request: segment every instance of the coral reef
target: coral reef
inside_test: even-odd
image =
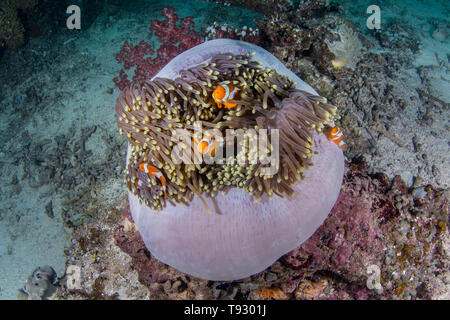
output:
[[[20,19],[18,15],[18,10],[24,10],[29,9],[33,7],[37,4],[37,0],[4,0],[0,5],[0,46],[5,46],[9,48],[14,49],[21,47],[24,43],[24,34],[25,30]]]
[[[448,268],[448,257],[443,246],[444,235],[448,234],[448,195],[428,185],[409,190],[398,175],[390,182],[384,174],[366,175],[367,169],[364,163],[352,163],[346,168],[345,182],[337,202],[330,215],[325,222],[311,238],[299,248],[284,256],[282,260],[290,267],[307,272],[314,270],[329,270],[331,277],[337,276],[355,284],[360,284],[357,298],[366,298],[378,294],[383,298],[432,298],[430,288],[435,276],[441,273]],[[380,271],[379,283],[383,289],[378,293],[372,292],[363,286],[369,276],[368,271],[370,266],[376,266]]]
[[[129,255],[121,251],[115,244],[115,238],[120,239],[120,234],[115,232],[118,228],[117,224],[124,210],[123,203],[127,203],[125,198],[119,198],[116,205],[109,206],[107,210],[98,212],[90,223],[86,223],[70,229],[72,238],[72,246],[66,250],[66,254],[69,259],[65,276],[59,283],[56,299],[88,299],[95,300],[128,299],[150,299],[148,288],[140,282],[140,278],[135,268],[143,268],[139,265],[135,265]],[[134,224],[125,223],[122,230],[133,239],[132,230],[137,231]],[[134,251],[124,248],[133,255],[147,255],[148,251],[142,250],[142,247]],[[145,266],[150,265],[145,261]],[[164,266],[160,263],[159,267]]]
[[[161,21],[155,19],[151,21],[150,31],[154,33],[162,42],[156,53],[155,57],[150,56],[154,54],[154,50],[149,44],[142,40],[138,45],[135,45],[125,42],[121,50],[116,57],[117,61],[124,64],[125,71],[135,66],[133,81],[140,81],[150,79],[168,62],[180,53],[200,43],[202,38],[195,32],[192,17],[187,17],[179,19],[173,8],[165,7],[162,12],[162,16],[166,19]],[[124,70],[121,70],[120,75],[112,80],[122,90],[131,84]]]
[[[122,90],[131,84],[125,71],[135,67],[133,81],[141,81],[146,79],[150,79],[168,62],[173,58],[182,52],[204,41],[213,39],[226,38],[240,40],[256,44],[260,44],[260,37],[258,29],[249,28],[245,26],[242,28],[233,28],[227,24],[219,25],[216,22],[206,28],[204,38],[195,32],[192,17],[187,17],[179,19],[173,8],[165,7],[161,13],[166,19],[162,21],[156,20],[149,21],[151,25],[150,30],[161,40],[161,45],[156,51],[156,55],[152,57],[155,52],[154,48],[143,40],[136,45],[131,44],[126,41],[116,58],[119,63],[123,63],[125,70],[121,70],[119,76],[112,79],[118,88]]]
[[[298,70],[301,60],[297,57],[307,57],[321,73],[336,78],[345,77],[356,65],[360,57],[362,46],[359,39],[360,35],[356,33],[351,23],[337,14],[338,8],[323,1],[306,1],[298,6],[295,10],[287,11],[280,11],[274,14],[265,16],[263,21],[256,21],[257,26],[261,29],[262,45],[294,70]],[[332,62],[337,60],[342,62],[338,67]]]
[[[448,78],[448,61],[442,40],[448,41],[448,19],[429,17],[427,11],[417,13],[424,18],[418,22],[416,12],[401,2],[383,2],[382,30],[366,31],[363,1],[345,2],[352,10],[338,11],[338,15],[360,19],[358,37],[365,48],[355,70],[333,67],[327,43],[341,39],[332,34],[339,29],[326,21],[344,22],[330,17],[337,13],[331,8],[315,9],[312,1],[291,1],[312,8],[292,17],[274,7],[268,7],[268,18],[282,17],[270,28],[279,30],[275,37],[284,45],[272,45],[262,29],[258,28],[261,42],[299,76],[339,108],[342,116],[337,123],[345,129],[347,148],[344,154],[349,158],[364,153],[370,165],[369,174],[363,170],[361,178],[371,182],[384,179],[372,172],[383,171],[391,177],[401,173],[407,186],[407,196],[402,195],[385,207],[403,207],[403,201],[412,213],[423,199],[425,203],[417,224],[424,223],[422,215],[431,222],[413,230],[431,231],[429,249],[419,234],[416,247],[424,248],[424,259],[418,278],[408,282],[408,263],[397,257],[408,257],[409,245],[402,251],[403,236],[397,249],[390,234],[408,229],[404,221],[410,214],[396,213],[383,225],[354,218],[366,227],[383,232],[369,246],[379,250],[379,246],[389,248],[388,264],[394,262],[401,268],[390,275],[392,266],[386,266],[377,254],[366,261],[380,261],[382,294],[367,288],[367,269],[347,271],[348,264],[337,274],[323,262],[310,263],[303,260],[327,259],[327,263],[337,263],[331,247],[337,247],[343,257],[348,255],[337,239],[343,236],[342,243],[349,243],[349,231],[334,235],[330,225],[330,242],[321,242],[328,257],[321,256],[314,247],[296,250],[261,273],[243,281],[225,282],[200,281],[163,264],[150,254],[143,243],[135,241],[136,228],[130,219],[122,222],[126,237],[133,240],[128,244],[130,255],[119,249],[113,240],[119,212],[111,211],[112,203],[126,203],[122,179],[127,142],[111,124],[111,106],[115,101],[117,88],[98,77],[116,68],[116,61],[108,54],[121,48],[116,39],[131,39],[139,34],[140,22],[147,19],[148,10],[123,10],[121,1],[107,1],[116,4],[113,14],[102,14],[90,30],[74,37],[58,24],[61,12],[53,1],[39,1],[39,15],[26,19],[31,11],[18,14],[31,38],[34,32],[42,37],[19,50],[1,50],[0,104],[2,112],[1,161],[2,175],[0,220],[9,227],[3,234],[7,276],[2,284],[1,297],[13,298],[28,274],[17,274],[17,263],[30,272],[38,265],[49,263],[18,259],[35,253],[36,242],[19,242],[40,233],[49,242],[38,242],[46,248],[63,241],[58,235],[65,231],[52,224],[47,229],[56,231],[48,237],[44,221],[69,220],[73,240],[42,253],[58,272],[65,262],[54,261],[55,253],[65,249],[69,266],[79,266],[83,273],[81,290],[70,290],[63,282],[56,298],[110,299],[204,299],[316,299],[395,298],[428,299],[449,298],[448,248],[450,244],[446,219],[429,218],[444,209],[433,209],[436,198],[448,197],[448,181],[448,95],[445,91]],[[362,255],[372,253],[357,247],[349,259],[361,265]],[[132,259],[138,253],[141,260],[148,259],[140,270]],[[207,11],[202,10],[195,21],[198,27]],[[137,279],[149,277],[150,289]],[[354,164],[347,167],[347,179],[356,168]],[[408,15],[395,13],[395,7],[401,7]],[[23,255],[19,252],[27,245],[32,248]],[[223,17],[227,17],[229,7],[223,7]],[[390,12],[394,13],[394,20],[386,19]],[[91,135],[85,135],[94,127],[98,129]],[[1,0],[0,17],[5,14]],[[32,30],[35,23],[45,27]],[[304,44],[306,49],[291,50]],[[442,30],[447,30],[447,39],[443,38]],[[33,230],[22,227],[29,222]],[[243,28],[233,25],[242,34]],[[392,229],[383,227],[391,222]],[[416,281],[425,281],[419,287]]]
[[[336,41],[332,41],[328,39],[325,39],[325,43],[328,47],[328,49],[335,57],[332,62],[342,58],[343,62],[343,66],[347,67],[353,70],[355,70],[357,62],[358,62],[361,56],[362,50],[362,44],[357,33],[351,28],[349,24],[345,23],[340,23],[336,28],[333,35],[329,35],[332,39],[334,34],[340,38]],[[336,67],[340,67],[336,63],[332,66]]]
[[[131,257],[132,263],[137,269],[139,277],[139,281],[150,288],[153,283],[164,283],[175,275],[176,275],[176,272],[170,272],[171,269],[164,266],[164,264],[155,259],[151,259],[151,255],[145,247],[143,240],[134,224],[129,210],[129,206],[127,205],[124,215],[124,219],[120,222],[114,235],[115,244]]]

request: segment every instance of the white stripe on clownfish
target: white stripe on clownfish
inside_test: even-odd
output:
[[[230,109],[236,106],[237,104],[233,102],[232,101],[237,93],[240,92],[238,88],[231,84],[222,84],[217,86],[213,93],[213,98],[215,101],[219,109],[224,105],[229,109]]]
[[[159,179],[162,185],[162,189],[163,189],[165,195],[165,199],[167,199],[168,198],[167,193],[167,186],[165,177],[163,175],[159,169],[153,166],[146,163],[141,163],[139,166],[140,170],[155,177]]]
[[[208,153],[212,156],[214,156],[216,150],[221,147],[223,146],[224,142],[222,141],[219,143],[215,138],[215,137],[206,136],[206,137],[199,141],[195,136],[193,140],[196,145],[197,150],[202,154]],[[206,146],[202,143],[205,142]]]

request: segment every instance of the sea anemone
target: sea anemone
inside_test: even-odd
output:
[[[116,107],[117,121],[121,132],[127,136],[129,143],[126,179],[132,216],[149,250],[160,260],[182,271],[201,278],[213,280],[235,280],[262,271],[282,255],[306,240],[325,219],[337,198],[343,176],[343,156],[340,150],[326,139],[322,132],[332,122],[336,109],[288,70],[274,57],[262,48],[237,40],[221,39],[206,42],[183,53],[175,58],[152,79],[134,83],[119,96]],[[229,108],[219,108],[212,94],[217,86],[234,86],[238,93],[232,100]],[[220,141],[211,154],[199,154],[196,143],[203,135]],[[141,164],[151,165],[154,171],[151,175]],[[199,126],[208,130],[201,133]],[[266,133],[266,139],[261,139],[262,133]]]

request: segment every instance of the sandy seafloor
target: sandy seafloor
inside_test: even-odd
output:
[[[114,58],[125,40],[136,43],[143,39],[157,47],[157,39],[149,37],[149,19],[159,18],[163,6],[175,7],[179,16],[193,15],[197,31],[202,31],[212,22],[254,26],[250,21],[260,15],[245,9],[198,1],[166,1],[162,3],[149,1],[134,2],[139,3],[120,7],[108,5],[87,30],[77,31],[62,30],[59,34],[45,34],[38,38],[31,38],[25,46],[15,51],[6,51],[0,61],[0,167],[0,299],[14,299],[30,274],[37,266],[51,265],[60,277],[64,274],[67,263],[76,263],[76,257],[70,255],[72,240],[67,225],[67,217],[86,212],[95,218],[111,208],[119,207],[126,200],[126,190],[122,180],[126,149],[126,139],[119,135],[115,120],[115,101],[119,93],[112,80],[122,68]],[[405,12],[416,29],[420,47],[410,68],[398,70],[398,81],[393,84],[393,93],[409,102],[389,126],[390,137],[380,136],[376,143],[376,152],[364,154],[373,171],[382,171],[391,177],[400,174],[410,187],[419,175],[423,184],[430,183],[439,188],[447,189],[450,185],[449,120],[450,85],[449,62],[450,48],[448,36],[443,42],[432,37],[431,17],[448,20],[448,10],[430,9],[424,2],[410,1],[399,1],[382,11],[383,17],[405,19]],[[427,113],[417,96],[417,88],[424,89],[420,74],[424,69],[428,73],[427,92],[448,104],[441,110],[431,109],[428,114],[432,119],[425,125],[419,124],[417,114]],[[362,12],[362,18],[355,15],[356,9],[348,2],[348,16],[358,24],[366,15]],[[367,132],[372,128],[361,128],[361,139],[367,139]],[[376,51],[390,50],[377,45],[369,49]],[[420,153],[413,146],[412,136],[420,146]],[[395,143],[396,139],[402,142],[402,147]],[[349,147],[357,142],[348,140]]]

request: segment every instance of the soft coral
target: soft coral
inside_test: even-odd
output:
[[[121,50],[116,57],[117,61],[124,64],[125,71],[135,66],[135,73],[133,77],[133,81],[137,81],[149,79],[159,71],[163,66],[180,53],[201,43],[201,36],[195,32],[192,17],[187,17],[179,19],[173,8],[163,7],[162,14],[166,19],[162,21],[156,19],[150,21],[151,26],[150,30],[160,39],[162,43],[156,53],[156,57],[150,57],[154,54],[154,50],[151,45],[142,40],[138,45],[131,44],[126,41]],[[113,78],[114,83],[122,90],[131,83],[123,69],[122,69],[118,77]]]

